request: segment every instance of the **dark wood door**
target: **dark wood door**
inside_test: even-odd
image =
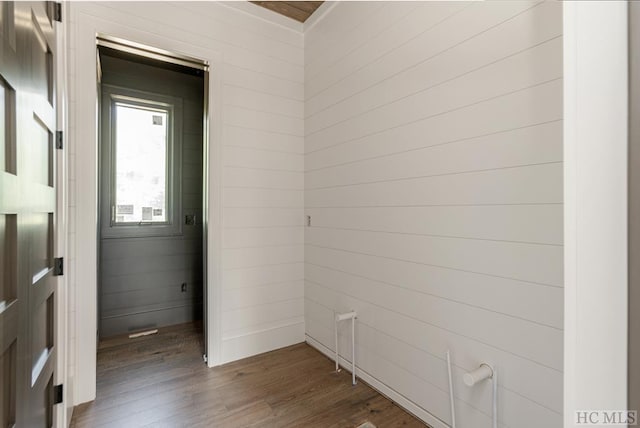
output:
[[[54,337],[56,279],[53,275],[56,206],[54,137],[56,120],[54,77],[55,39],[54,4],[49,2],[1,2],[0,7],[0,256],[0,426],[5,427],[49,427],[53,425],[53,382],[57,352]]]

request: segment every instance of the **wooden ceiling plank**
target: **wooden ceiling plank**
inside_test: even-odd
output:
[[[280,14],[296,20],[300,22],[304,22],[308,16],[308,14],[296,8],[291,7],[283,2],[271,1],[255,1],[254,3],[258,5]]]
[[[304,23],[308,17],[324,2],[320,1],[295,1],[291,2],[283,1],[250,1],[250,2],[280,14],[298,21]]]
[[[298,9],[302,10],[310,15],[314,13],[317,8],[324,2],[321,1],[286,1],[287,4]]]

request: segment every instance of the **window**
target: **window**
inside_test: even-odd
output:
[[[102,233],[104,237],[121,237],[154,236],[178,234],[181,230],[181,222],[177,221],[181,208],[180,199],[180,141],[181,99],[104,85],[102,96],[102,171],[103,189],[107,194],[102,196],[103,212],[110,220],[108,227],[103,223]]]
[[[156,109],[116,102],[115,106],[114,173],[114,201],[112,219],[113,223],[166,223],[168,219],[168,174],[170,170],[168,153],[169,145],[168,122],[170,110]]]

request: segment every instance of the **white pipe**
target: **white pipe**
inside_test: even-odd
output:
[[[335,324],[334,328],[335,338],[335,369],[336,373],[340,372],[339,364],[338,335],[338,317],[339,316],[335,315]]]
[[[490,379],[492,383],[492,428],[498,428],[497,394],[498,389],[497,372],[493,367],[483,362],[478,368],[471,372],[465,373],[463,376],[463,381],[467,386],[471,387],[484,380]]]
[[[463,380],[466,385],[470,387],[473,386],[479,382],[489,378],[490,380],[493,375],[493,370],[489,365],[482,363],[478,368],[471,372],[465,373],[463,376]]]
[[[451,364],[450,353],[447,349],[446,355],[448,371],[449,388],[450,396],[451,421],[451,428],[456,428],[455,413],[454,391],[453,390],[452,369]]]
[[[352,384],[356,386],[356,373],[355,350],[355,320],[357,319],[357,315],[355,311],[350,312],[341,314],[335,314],[335,360],[336,372],[340,371],[339,365],[338,332],[338,322],[346,320],[351,320],[352,328],[352,338],[351,336],[352,344]]]
[[[351,312],[341,314],[337,314],[336,317],[336,321],[342,321],[350,319],[353,319],[357,317],[357,315],[355,311],[351,311]]]
[[[355,322],[356,318],[354,312],[354,316],[350,319],[352,320],[351,324],[352,328],[352,385],[356,385],[356,369],[355,360],[356,362],[355,353]]]
[[[492,411],[493,419],[493,428],[498,428],[498,412],[497,404],[498,382],[498,375],[497,370],[494,369],[493,372],[492,380],[493,384],[493,407]]]

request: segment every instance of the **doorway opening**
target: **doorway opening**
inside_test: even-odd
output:
[[[135,337],[165,329],[183,331],[174,326],[189,325],[198,333],[201,352],[206,362],[206,289],[207,279],[206,200],[207,118],[208,68],[203,62],[151,48],[100,35],[97,40],[99,125],[98,134],[98,335],[99,341],[121,337]]]

